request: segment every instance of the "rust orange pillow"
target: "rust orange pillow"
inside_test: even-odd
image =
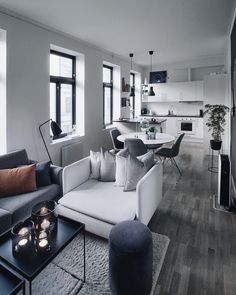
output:
[[[19,168],[7,169],[0,170],[0,197],[2,197],[20,194],[35,191],[36,189],[36,166],[37,165],[33,164],[32,165],[24,166]]]

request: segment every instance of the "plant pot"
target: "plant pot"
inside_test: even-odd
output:
[[[222,141],[220,141],[210,140],[210,145],[212,150],[218,150],[216,151],[220,150],[222,145]]]
[[[154,132],[148,132],[150,140],[151,139],[155,139],[156,133]]]

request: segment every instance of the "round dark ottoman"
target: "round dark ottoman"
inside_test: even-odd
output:
[[[153,255],[152,236],[150,230],[143,224],[138,221],[124,221],[114,226],[111,231],[109,238],[109,279],[111,291],[113,295],[149,295],[152,287],[152,265]]]

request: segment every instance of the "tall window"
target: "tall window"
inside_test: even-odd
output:
[[[108,126],[108,125],[112,124],[113,118],[113,103],[112,105],[113,97],[113,68],[109,66],[105,65],[103,65],[103,122],[104,126]]]
[[[57,122],[61,128],[63,132],[71,132],[72,128],[76,123],[75,112],[75,103],[76,67],[76,60],[75,56],[73,56],[52,50],[50,52],[50,118]]]
[[[135,75],[134,73],[130,73],[130,80],[131,94],[132,94],[134,95],[130,96],[130,108],[132,115],[133,119],[135,116]]]

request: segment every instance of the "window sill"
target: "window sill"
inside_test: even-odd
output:
[[[104,129],[105,130],[113,129],[115,127],[112,123],[111,125],[105,126]]]
[[[72,141],[76,139],[82,138],[84,137],[76,133],[72,134],[69,134],[66,136],[62,138],[51,140],[53,141],[49,144],[52,145],[53,145],[65,142]]]

